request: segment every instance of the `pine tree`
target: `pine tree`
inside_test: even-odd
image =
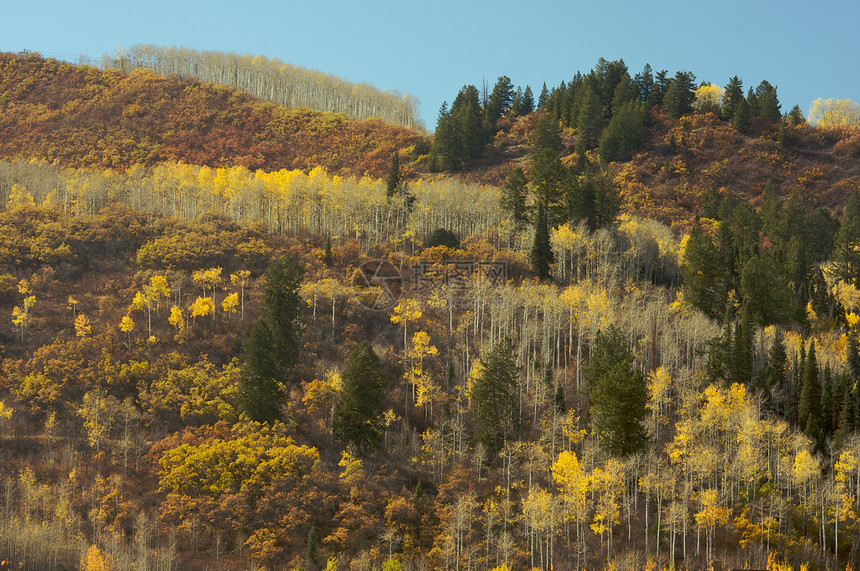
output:
[[[595,148],[599,141],[599,136],[603,129],[604,120],[603,109],[600,99],[589,82],[585,82],[581,89],[583,89],[582,103],[578,113],[575,148],[578,153],[583,154],[587,151]]]
[[[546,104],[549,97],[549,92],[547,88],[546,84],[544,81],[541,92],[539,95],[537,106],[540,109],[544,109]]]
[[[727,265],[710,236],[706,235],[699,224],[695,223],[691,229],[685,250],[684,260],[681,269],[685,299],[713,319],[718,320],[722,318],[727,302],[728,283],[727,278],[728,269]]]
[[[554,261],[554,254],[551,248],[549,224],[546,207],[542,202],[538,202],[538,209],[535,221],[535,232],[533,245],[528,258],[533,270],[541,281],[546,281],[550,279],[551,266]]]
[[[342,389],[340,398],[335,407],[333,423],[333,434],[346,445],[353,445],[360,451],[367,451],[380,447],[382,439],[381,405],[385,395],[386,383],[381,362],[368,341],[362,341],[349,355],[341,373]]]
[[[633,81],[638,91],[639,101],[645,104],[648,104],[653,89],[654,81],[651,65],[646,63],[641,72],[635,75]]]
[[[285,398],[282,388],[284,379],[273,349],[275,344],[273,336],[265,320],[260,319],[254,325],[242,346],[242,360],[244,364],[241,371],[238,388],[238,402],[240,410],[253,420],[260,422],[273,422],[281,418],[281,407]]]
[[[390,200],[398,192],[402,178],[400,167],[399,153],[395,151],[392,156],[391,164],[390,165],[386,182],[386,195]]]
[[[856,287],[860,287],[860,192],[851,192],[843,212],[840,228],[836,234],[834,248],[835,268],[837,277]]]
[[[485,123],[490,131],[494,129],[497,121],[504,113],[511,109],[514,97],[514,91],[512,81],[506,76],[500,76],[496,83],[485,107]]]
[[[489,456],[493,457],[504,445],[506,441],[517,438],[520,433],[518,390],[520,370],[516,363],[514,345],[510,338],[506,338],[493,347],[486,359],[481,358],[483,370],[480,376],[476,379],[472,389],[472,398],[477,440],[486,446]]]
[[[534,153],[538,155],[545,150],[550,150],[558,154],[563,148],[563,143],[558,120],[553,117],[551,113],[543,113],[538,121],[533,132],[531,141]]]
[[[812,342],[807,353],[805,367],[804,365],[803,385],[798,406],[798,422],[801,429],[808,435],[818,442],[822,435],[821,403],[822,393],[814,341]]]
[[[535,108],[535,103],[532,89],[527,84],[516,110],[517,116],[523,116],[531,113]]]
[[[632,354],[629,350],[622,334],[616,327],[610,326],[609,330],[598,332],[593,355],[588,371],[588,393],[591,418],[597,435],[602,445],[613,455],[622,456],[634,453],[644,448],[648,439],[642,422],[646,416],[646,384],[642,372],[635,368]]]
[[[264,275],[265,284],[260,305],[261,319],[265,321],[271,334],[274,359],[285,373],[294,365],[300,350],[303,331],[302,315],[305,305],[299,293],[299,289],[304,275],[304,266],[289,255],[285,255],[271,262]]]
[[[769,123],[774,124],[780,120],[782,116],[780,109],[780,105],[777,94],[777,88],[764,79],[756,88],[757,114],[760,118]]]
[[[598,151],[601,161],[609,162],[629,157],[631,153],[639,149],[642,143],[643,129],[643,114],[638,103],[634,101],[627,101],[614,113],[601,138]]]
[[[733,125],[736,130],[742,133],[746,133],[750,126],[752,114],[748,103],[746,99],[741,99],[738,104],[733,117]]]
[[[732,121],[740,103],[744,100],[743,87],[743,83],[737,76],[733,76],[725,87],[722,100],[722,112],[723,118]]]
[[[764,374],[764,389],[770,405],[773,411],[779,413],[784,413],[785,402],[788,398],[787,391],[788,391],[786,370],[787,360],[787,355],[785,346],[782,335],[779,331],[775,331],[773,340],[770,347]]]
[[[509,215],[513,221],[517,232],[523,229],[528,222],[527,203],[526,204],[528,192],[527,186],[528,181],[522,168],[516,167],[510,173],[502,190],[502,195],[500,199],[500,205]]]
[[[806,120],[801,109],[800,109],[799,105],[795,105],[789,113],[789,123],[793,126],[798,126],[804,124]]]

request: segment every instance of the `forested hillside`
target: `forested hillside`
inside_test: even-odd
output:
[[[102,69],[116,68],[129,74],[133,69],[145,68],[167,77],[174,75],[237,88],[263,100],[289,107],[305,107],[319,111],[341,113],[351,118],[360,120],[376,117],[388,123],[422,131],[423,126],[417,115],[417,100],[409,95],[381,91],[366,84],[354,84],[324,73],[306,69],[262,56],[239,55],[234,53],[202,52],[185,48],[163,48],[147,45],[136,45],[103,57],[99,64]]]
[[[0,54],[0,156],[14,158],[40,158],[66,166],[124,170],[136,164],[148,166],[171,160],[210,166],[243,166],[256,169],[276,170],[284,168],[310,170],[318,165],[338,174],[383,176],[393,151],[420,143],[424,137],[413,131],[384,123],[380,119],[350,120],[343,115],[300,108],[290,109],[262,102],[238,90],[192,80],[167,79],[142,69],[126,74],[114,69],[101,70],[28,55]]]
[[[263,104],[234,90],[161,78],[148,72],[101,71],[31,57],[3,56],[0,109],[0,236],[0,537],[0,559],[26,569],[664,569],[855,569],[860,553],[860,193],[857,126],[806,122],[795,111],[782,115],[773,85],[750,90],[741,104],[684,74],[649,81],[603,59],[590,74],[537,96],[502,77],[485,101],[468,85],[442,113],[432,144],[406,129]],[[281,144],[316,129],[314,153],[249,160],[249,144]],[[168,146],[169,132],[181,125],[187,138],[230,130],[243,145]],[[147,136],[164,138],[140,160],[132,152]],[[297,126],[281,139],[269,127],[289,117]],[[746,122],[735,117],[753,94],[759,102]]]

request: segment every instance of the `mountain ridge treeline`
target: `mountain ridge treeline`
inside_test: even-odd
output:
[[[393,152],[422,142],[423,136],[414,131],[384,123],[381,119],[351,120],[340,114],[313,111],[305,108],[289,109],[260,101],[235,89],[190,80],[166,79],[144,69],[125,74],[117,70],[100,70],[41,58],[36,54],[0,54],[0,157],[41,158],[67,166],[126,169],[135,164],[150,165],[172,160],[217,167],[237,165],[272,170],[300,168],[307,171],[322,165],[334,174],[383,176]]]
[[[275,58],[213,51],[199,51],[183,47],[159,47],[151,45],[135,45],[128,48],[118,48],[113,54],[105,54],[97,64],[103,69],[115,68],[127,73],[139,68],[152,69],[156,74],[167,77],[175,76],[229,86],[249,93],[262,100],[292,108],[305,107],[319,111],[341,113],[355,120],[379,118],[388,123],[423,132],[424,127],[417,115],[418,102],[412,95],[381,91],[367,84],[350,82],[331,75],[289,64]]]

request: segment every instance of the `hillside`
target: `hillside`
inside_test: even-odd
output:
[[[503,112],[482,128],[478,89],[469,89],[449,117],[473,129],[439,129],[431,143],[413,131],[370,120],[278,107],[232,89],[134,71],[128,75],[29,57],[2,56],[0,62],[0,561],[28,570],[80,569],[451,570],[538,570],[856,569],[860,560],[860,205],[856,131],[752,121],[742,131],[702,109],[667,117],[662,102],[641,110],[641,146],[608,162],[603,136],[584,141],[589,122],[568,126],[549,109]],[[593,97],[595,124],[611,132],[612,121]],[[444,163],[457,171],[427,174]]]
[[[342,115],[312,111],[304,108],[290,109],[263,102],[236,90],[191,80],[167,79],[141,69],[128,75],[113,69],[104,71],[29,55],[0,54],[0,157],[39,158],[74,167],[126,169],[135,164],[148,166],[171,160],[214,167],[240,165],[255,169],[278,170],[283,168],[309,170],[321,165],[334,174],[384,176],[394,149],[406,149],[424,140],[420,133],[386,124],[379,119],[351,120]]]
[[[274,58],[207,51],[201,52],[181,47],[162,48],[149,45],[136,45],[103,57],[99,64],[102,69],[116,68],[127,73],[139,68],[150,69],[159,75],[194,79],[235,88],[247,92],[264,101],[268,101],[291,108],[306,107],[319,111],[342,113],[348,117],[359,120],[375,117],[389,123],[421,131],[423,126],[417,116],[417,101],[413,96],[382,91],[366,84],[355,84],[327,74],[291,65]]]
[[[860,130],[849,128],[816,128],[806,124],[786,126],[785,144],[778,143],[779,128],[760,124],[748,134],[741,133],[712,113],[692,113],[681,121],[668,118],[657,110],[645,129],[642,147],[629,159],[608,164],[625,200],[624,209],[637,216],[659,220],[665,224],[687,226],[693,217],[701,213],[701,201],[707,190],[757,204],[766,185],[773,184],[781,196],[786,196],[796,189],[803,189],[813,207],[821,206],[840,213],[850,193],[860,189]],[[467,180],[501,187],[512,168],[516,165],[528,170],[533,151],[531,142],[539,111],[529,116],[502,120],[493,142],[487,145],[482,156],[465,164],[460,174]],[[567,128],[562,134],[564,145],[560,153],[564,162],[572,165],[576,160],[574,132]]]

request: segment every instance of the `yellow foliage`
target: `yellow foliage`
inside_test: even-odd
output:
[[[135,323],[130,316],[124,316],[121,321],[120,326],[119,325],[120,330],[126,333],[130,333],[135,327]]]
[[[695,100],[693,104],[696,109],[719,108],[721,104],[723,95],[723,88],[714,84],[707,84],[699,87],[695,93]]]
[[[80,313],[76,318],[74,324],[77,337],[86,337],[90,335],[92,330],[91,324],[89,320],[84,313]]]
[[[175,305],[171,307],[171,313],[168,319],[168,323],[178,330],[182,330],[185,326],[185,322],[184,315],[182,309]]]
[[[234,293],[227,295],[222,302],[222,308],[225,313],[236,313],[239,304],[238,293],[234,292]]]
[[[810,108],[808,116],[808,122],[819,127],[826,127],[847,126],[860,127],[860,105],[849,99],[818,98],[814,100]]]
[[[209,297],[200,297],[199,295],[189,308],[193,317],[204,317],[209,315],[213,312],[214,308],[213,298]]]
[[[82,557],[81,564],[82,571],[113,571],[115,568],[112,558],[109,554],[105,554],[95,545],[91,545],[84,556]]]

